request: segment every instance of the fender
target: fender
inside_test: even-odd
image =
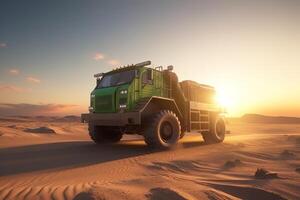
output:
[[[162,97],[156,96],[152,96],[147,102],[144,106],[140,111],[143,116],[148,115],[159,111],[165,109],[173,111],[178,117],[181,121],[183,119],[183,115],[178,107],[176,103],[173,99]]]

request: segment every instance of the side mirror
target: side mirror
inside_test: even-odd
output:
[[[153,80],[154,76],[153,78],[153,70],[152,69],[148,69],[147,72],[147,79],[149,80]]]
[[[153,84],[153,77],[154,79],[153,70],[151,69],[147,69],[144,73],[143,71],[142,78],[142,82],[143,86],[147,85],[148,84]]]
[[[135,70],[135,76],[134,74],[135,78],[139,78],[139,71],[137,70]]]

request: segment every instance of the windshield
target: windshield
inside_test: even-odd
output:
[[[131,71],[124,71],[122,72],[105,75],[101,80],[99,84],[98,83],[97,88],[102,88],[114,86],[125,84],[131,82],[135,76],[135,71],[133,70],[129,70]]]

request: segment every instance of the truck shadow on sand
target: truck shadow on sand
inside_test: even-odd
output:
[[[65,169],[96,164],[143,155],[160,152],[160,150],[154,150],[149,148],[141,141],[132,140],[130,141],[125,141],[115,144],[97,145],[90,141],[73,141],[32,145],[1,149],[0,152],[0,176],[14,175],[21,173],[32,172],[42,170],[49,170],[57,168],[63,168]],[[182,148],[189,148],[202,146],[204,142],[198,141],[194,141],[192,142],[183,142]]]

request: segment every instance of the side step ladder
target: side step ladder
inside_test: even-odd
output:
[[[193,131],[198,131],[200,132],[209,131],[210,122],[209,113],[208,111],[195,110],[191,110],[190,113],[190,130]]]

